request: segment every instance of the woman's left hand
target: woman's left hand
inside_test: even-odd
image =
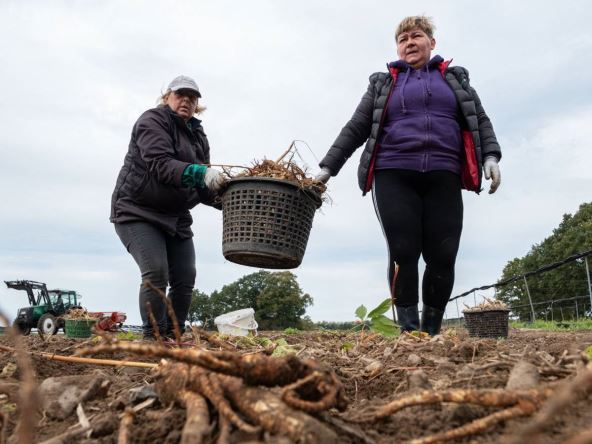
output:
[[[484,165],[483,164],[484,171],[484,175],[487,180],[491,179],[491,186],[490,184],[489,194],[494,194],[501,182],[501,175],[499,167],[497,158],[492,156],[485,158]]]

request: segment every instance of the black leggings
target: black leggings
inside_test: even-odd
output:
[[[396,262],[400,266],[395,287],[395,302],[397,306],[406,307],[418,304],[418,262],[422,254],[426,264],[422,287],[422,298],[425,305],[444,310],[451,294],[454,282],[454,267],[462,229],[463,211],[460,177],[452,172],[444,171],[421,172],[396,169],[377,170],[374,177],[373,194],[374,205],[386,239],[389,253],[388,280],[391,293]]]

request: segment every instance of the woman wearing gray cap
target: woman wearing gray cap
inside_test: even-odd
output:
[[[195,251],[192,237],[190,209],[201,203],[220,209],[218,193],[225,181],[220,172],[207,166],[210,162],[210,148],[200,120],[193,116],[204,110],[198,103],[201,95],[196,82],[188,76],[177,76],[169,85],[162,97],[160,105],[143,113],[133,127],[128,150],[113,193],[110,219],[123,244],[139,266],[143,283],[148,281],[164,292],[170,285],[168,295],[181,328],[186,320],[195,281]],[[145,339],[154,339],[154,331],[149,318],[148,303],[161,334],[170,335],[173,327],[161,297],[153,291],[141,285],[139,299]]]

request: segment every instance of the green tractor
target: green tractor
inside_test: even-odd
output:
[[[30,334],[32,328],[37,328],[40,335],[53,335],[57,333],[59,329],[64,327],[64,321],[62,317],[67,311],[73,308],[81,308],[79,304],[80,295],[71,290],[48,290],[45,283],[25,280],[17,281],[5,281],[8,288],[27,291],[30,306],[19,309],[13,324],[22,334],[26,335]]]

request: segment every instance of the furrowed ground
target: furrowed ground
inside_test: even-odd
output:
[[[34,379],[44,397],[28,407],[20,401],[22,372],[16,364],[15,354],[7,348],[0,355],[0,412],[4,423],[2,434],[10,442],[22,442],[22,431],[17,431],[22,409],[35,426],[34,443],[60,437],[52,442],[137,443],[218,442],[403,442],[444,442],[445,437],[424,438],[467,426],[446,442],[500,443],[525,443],[590,442],[592,411],[589,407],[592,384],[585,351],[592,343],[592,331],[556,332],[511,329],[508,339],[470,339],[464,329],[448,329],[433,339],[406,335],[391,339],[372,333],[297,332],[293,334],[263,331],[253,339],[184,334],[184,343],[226,354],[224,359],[184,373],[188,364],[162,363],[160,357],[146,350],[138,354],[121,351],[94,353],[91,357],[161,364],[159,369],[105,366],[57,361],[35,354],[41,351],[69,357],[82,348],[106,342],[95,339],[76,340],[57,335],[44,340],[35,334],[24,338],[20,347],[31,357]],[[333,371],[348,401],[340,413],[333,403],[308,414],[282,404],[282,386],[308,400],[331,392],[331,379],[322,380],[321,369],[328,375]],[[285,359],[291,355],[292,364],[312,359],[318,363],[289,380],[284,371],[262,374],[270,359]],[[280,356],[260,361],[261,368],[245,368],[236,376],[224,364],[240,366],[257,354]],[[254,376],[244,376],[251,372],[262,381],[276,378],[280,387],[250,389]],[[273,408],[284,424],[272,424],[266,414],[252,397]],[[392,401],[405,398],[414,400],[415,405],[401,404],[398,409]],[[4,335],[0,340],[4,347],[15,347],[14,340]],[[211,376],[213,367],[230,376]],[[140,348],[140,342],[120,341]],[[49,377],[76,377],[45,381]],[[70,391],[70,400],[64,401],[64,393]]]

